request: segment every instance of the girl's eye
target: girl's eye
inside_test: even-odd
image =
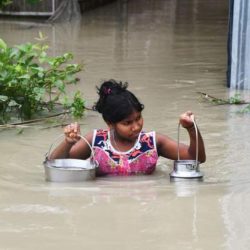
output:
[[[141,118],[141,116],[138,116],[136,119],[136,121],[139,121]]]
[[[125,125],[129,125],[133,122],[129,121],[124,121],[123,124]]]

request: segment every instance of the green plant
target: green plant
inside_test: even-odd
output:
[[[4,7],[13,3],[13,0],[0,0],[0,10]],[[25,1],[29,4],[35,4],[39,2],[40,1],[42,0],[27,0]]]
[[[10,0],[0,0],[0,10],[4,7],[12,3],[12,1]]]
[[[82,66],[78,64],[73,64],[67,63],[74,58],[71,53],[66,53],[60,56],[51,57],[47,54],[48,46],[41,43],[34,44],[30,43],[23,44],[13,47],[8,47],[6,43],[0,38],[0,123],[6,123],[14,113],[17,113],[19,118],[24,119],[30,119],[33,115],[45,110],[49,111],[54,110],[55,105],[64,105],[64,101],[67,97],[66,92],[66,86],[69,84],[75,84],[79,79],[74,75],[78,72],[82,70]],[[77,91],[73,101],[67,107],[72,113],[78,117],[84,114],[84,101],[81,99],[79,90]],[[44,39],[40,32],[40,40]]]
[[[240,94],[238,93],[236,93],[231,97],[227,99],[223,99],[212,96],[202,92],[197,92],[200,94],[201,94],[202,99],[216,105],[228,105],[226,104],[233,105],[243,105],[248,104],[247,106],[239,111],[237,112],[240,113],[249,113],[250,111],[250,106],[249,102],[246,101],[242,99]]]
[[[241,95],[239,93],[235,93],[237,94],[234,94],[234,96],[230,97],[228,100],[229,103],[232,104],[240,104],[244,101],[241,99]]]
[[[66,95],[64,98],[63,104],[65,109],[70,110],[70,111],[75,118],[81,118],[83,115],[85,108],[85,102],[82,97],[82,95],[80,91],[76,91],[73,98],[73,101],[70,101],[68,97]]]
[[[245,101],[246,100],[241,99],[241,97],[239,93],[235,93],[234,96],[231,97],[227,99],[223,99],[212,96],[202,92],[197,92],[200,94],[201,94],[202,99],[209,102],[213,104],[219,105],[232,104],[245,104],[249,103]]]
[[[240,109],[240,113],[249,113],[250,111],[250,104],[249,104],[241,110]]]

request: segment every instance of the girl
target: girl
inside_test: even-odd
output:
[[[140,173],[147,174],[151,174],[155,169],[158,157],[160,156],[174,160],[177,160],[177,142],[166,136],[155,132],[146,132],[142,131],[143,123],[142,111],[144,107],[139,101],[134,94],[127,90],[128,83],[117,82],[114,80],[105,81],[98,89],[99,99],[94,107],[102,116],[109,129],[98,129],[90,132],[84,136],[92,146],[94,153],[94,160],[98,161],[99,167],[96,174],[101,175],[131,175]],[[80,136],[80,126],[76,123],[72,123],[64,128],[65,140],[50,154],[50,159],[65,158],[69,158],[86,159],[90,157],[91,151],[88,145]],[[194,124],[194,115],[190,110],[180,116],[180,124],[186,129],[189,134],[190,140],[190,145],[180,144],[179,149],[180,159],[196,159],[196,136]],[[198,160],[204,163],[206,158],[203,140],[198,130],[198,141],[199,151]]]

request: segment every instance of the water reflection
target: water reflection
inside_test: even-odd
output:
[[[248,222],[249,212],[250,206],[248,201],[249,199],[249,186],[250,182],[249,181],[246,183],[242,183],[239,185],[234,185],[229,188],[229,193],[221,199],[221,205],[223,213],[222,214],[227,231],[227,235],[225,243],[226,247],[231,250],[236,248],[243,249],[247,249],[249,245],[250,239],[249,235],[250,227]]]

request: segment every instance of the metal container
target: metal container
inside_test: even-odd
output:
[[[81,136],[89,146],[91,150],[91,156],[90,158],[86,160],[74,159],[59,159],[49,160],[48,157],[50,154],[52,147],[54,143],[51,145],[43,163],[45,172],[45,179],[46,181],[57,182],[78,182],[85,181],[94,180],[96,176],[96,169],[98,165],[94,160],[93,162],[93,157],[94,153],[91,146],[85,138]]]
[[[201,178],[203,177],[203,173],[201,173],[199,168],[198,153],[198,130],[195,121],[193,121],[195,129],[196,135],[196,159],[194,160],[180,160],[179,146],[180,142],[180,124],[179,122],[178,129],[178,147],[177,152],[178,156],[178,160],[174,161],[174,166],[173,170],[170,174],[170,177],[173,178],[184,178],[188,179],[193,178],[191,179],[197,178]]]

